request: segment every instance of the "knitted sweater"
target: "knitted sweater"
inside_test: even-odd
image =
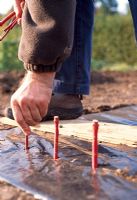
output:
[[[38,65],[40,64],[45,66],[48,65],[52,65],[56,64],[61,63],[70,55],[72,48],[73,44],[74,28],[75,14],[76,4],[76,0],[26,0],[26,2],[22,17],[22,33],[18,53],[19,59],[25,63]]]

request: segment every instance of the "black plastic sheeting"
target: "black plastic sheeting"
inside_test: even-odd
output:
[[[17,128],[13,128],[6,130],[0,130],[0,179],[4,180],[21,189],[32,194],[40,199],[50,200],[87,200],[94,199],[105,200],[109,199],[116,200],[130,200],[128,199],[137,200],[137,148],[133,148],[122,145],[115,146],[103,144],[99,144],[99,167],[95,176],[92,174],[91,167],[91,143],[86,141],[79,140],[73,137],[66,137],[60,136],[59,151],[59,159],[56,161],[53,160],[53,134],[42,134],[39,136],[33,132],[29,139],[30,143],[30,149],[27,151],[24,150],[24,134]],[[129,122],[130,125],[135,125],[137,122],[136,111],[137,113],[137,107],[133,107],[127,108],[122,108],[120,113],[120,109],[107,112],[107,116],[113,116],[113,119],[121,119],[119,120],[113,120],[117,123],[121,122],[125,123]],[[101,112],[99,115],[104,116]],[[133,183],[133,178],[135,179]],[[105,119],[106,121],[106,114]]]
[[[115,109],[113,110],[100,113],[85,115],[85,118],[90,120],[93,119],[97,119],[103,122],[107,122],[118,123],[126,125],[137,126],[137,106],[133,105],[135,106],[130,106],[117,109]]]

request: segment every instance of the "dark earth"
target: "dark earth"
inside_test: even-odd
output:
[[[84,98],[83,102],[84,108],[84,114],[99,112],[118,108],[123,106],[137,104],[137,71],[123,72],[112,72],[106,71],[104,72],[94,72],[92,73],[91,82],[91,92],[89,96],[85,97]],[[15,91],[24,75],[24,73],[22,72],[5,72],[0,74],[0,99],[1,97],[0,105],[0,111],[1,117],[3,114],[3,109],[4,111],[5,106],[9,104],[11,94]],[[19,200],[30,200],[35,199],[34,197],[18,189],[2,181],[0,183],[0,200],[10,200],[14,199]],[[4,128],[1,125],[1,129]]]

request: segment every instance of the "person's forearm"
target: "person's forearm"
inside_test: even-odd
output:
[[[55,76],[55,72],[49,72],[41,73],[37,73],[29,71],[27,71],[26,78],[28,82],[30,81],[34,81],[32,80],[37,81],[41,83],[43,83],[47,86],[46,87],[52,88],[53,85],[53,81]]]

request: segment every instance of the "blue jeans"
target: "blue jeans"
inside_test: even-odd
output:
[[[95,0],[77,0],[76,14],[75,19],[75,27],[74,42],[72,51],[71,55],[64,63],[61,69],[56,75],[55,81],[54,84],[54,92],[58,93],[73,94],[89,94],[90,82],[91,54],[91,50],[92,40],[91,42],[93,26],[94,10],[94,6],[93,1]]]
[[[75,21],[75,29],[74,42],[73,49],[71,55],[66,61],[63,65],[62,68],[56,75],[54,86],[54,92],[58,93],[69,94],[82,94],[87,95],[89,94],[90,84],[90,71],[92,43],[92,35],[94,19],[94,0],[77,0],[76,16]],[[136,40],[137,38],[137,0],[129,0],[129,2],[133,19],[135,30]]]
[[[129,3],[132,15],[134,26],[135,33],[136,39],[137,42],[137,0],[129,0]]]

